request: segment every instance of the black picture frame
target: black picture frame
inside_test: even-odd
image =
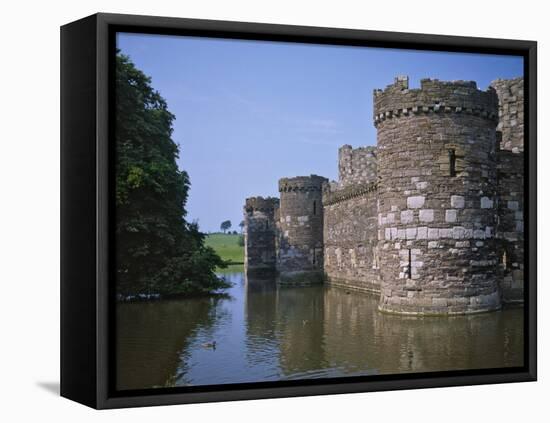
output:
[[[96,409],[345,393],[514,382],[535,381],[537,376],[537,324],[536,320],[537,276],[536,258],[537,232],[536,200],[537,78],[537,43],[529,41],[463,37],[250,23],[111,14],[99,13],[61,27],[61,395]],[[187,35],[237,39],[278,41],[423,50],[520,55],[524,57],[525,97],[525,168],[526,264],[525,279],[525,365],[520,368],[473,370],[277,382],[153,389],[120,393],[114,390],[111,382],[113,372],[112,287],[109,283],[113,236],[110,225],[113,208],[110,185],[113,170],[110,159],[112,152],[113,77],[114,37],[118,31],[154,34]]]

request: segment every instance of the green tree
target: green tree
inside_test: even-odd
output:
[[[191,182],[187,173],[178,169],[176,162],[180,150],[172,139],[172,124],[175,116],[169,112],[166,102],[152,87],[150,78],[137,69],[128,57],[119,53],[116,59],[116,251],[117,293],[123,296],[143,294],[158,294],[162,296],[207,293],[228,287],[227,283],[215,275],[215,267],[224,267],[225,263],[214,251],[204,243],[205,235],[200,232],[197,223],[189,223],[185,220],[186,212],[185,207]]]
[[[243,222],[242,220],[239,224],[240,230],[242,234],[245,224],[244,220]]]
[[[224,233],[231,228],[232,224],[230,220],[226,220],[221,223],[220,228]]]

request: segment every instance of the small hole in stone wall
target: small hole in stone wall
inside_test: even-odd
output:
[[[316,250],[314,247],[313,251],[313,255],[312,260],[313,265],[317,264],[316,263]]]
[[[265,228],[266,230],[269,229],[269,221],[266,220],[265,223]]]
[[[456,175],[456,153],[454,149],[450,149],[448,150],[449,162],[449,167],[450,171],[449,174],[451,177],[455,177]]]
[[[408,249],[408,279],[411,279],[412,277],[412,254],[411,249]]]
[[[316,215],[316,201],[314,201],[313,204],[313,215]]]

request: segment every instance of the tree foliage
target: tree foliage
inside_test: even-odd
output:
[[[231,228],[232,224],[230,220],[226,220],[221,223],[220,228],[224,233]]]
[[[152,88],[150,78],[137,69],[128,57],[118,53],[116,61],[116,251],[117,293],[122,296],[146,294],[174,295],[208,293],[228,286],[223,279],[218,278],[214,273],[216,266],[223,267],[224,263],[211,247],[204,245],[205,235],[199,231],[197,223],[187,223],[185,206],[191,182],[187,173],[178,169],[176,161],[179,154],[179,148],[172,139],[172,126],[175,116],[168,110],[166,101]]]

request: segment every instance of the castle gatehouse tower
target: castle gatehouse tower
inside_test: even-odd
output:
[[[289,178],[283,178],[279,180],[280,203],[279,214],[279,226],[277,268],[281,283],[319,283],[323,281],[323,220],[322,189],[323,183],[328,182],[326,178],[315,175]]]
[[[275,198],[252,197],[246,199],[244,209],[244,234],[245,268],[248,274],[257,274],[267,272],[274,272],[276,269],[276,246],[275,242],[276,234],[276,224],[275,215],[279,205],[279,199]]]
[[[498,261],[495,245],[496,209],[496,134],[498,99],[494,89],[478,90],[475,82],[460,81],[446,82],[427,79],[421,80],[421,89],[409,89],[407,77],[399,77],[384,90],[374,90],[374,123],[377,129],[378,189],[378,249],[381,284],[380,310],[408,314],[462,314],[500,309],[501,299],[497,275]]]

